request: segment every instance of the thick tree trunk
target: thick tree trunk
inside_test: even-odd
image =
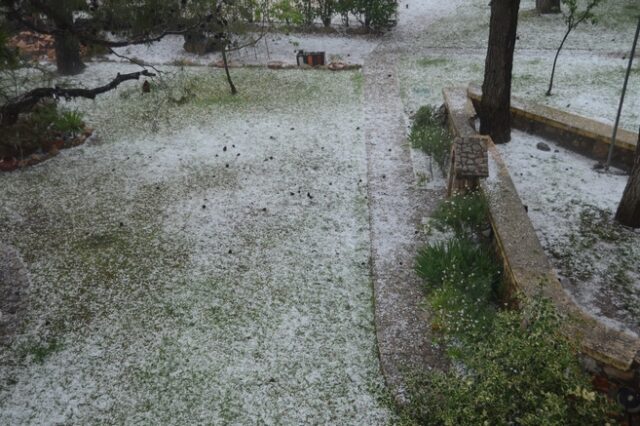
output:
[[[560,0],[536,0],[536,8],[539,13],[544,14],[560,13],[561,9]]]
[[[490,34],[485,69],[483,88],[483,94],[480,106],[479,116],[481,121],[480,132],[491,137],[495,143],[505,143],[511,140],[511,115],[510,108],[513,59],[516,40],[516,35],[520,0],[493,0],[491,4]]]
[[[615,219],[622,224],[634,228],[640,228],[640,133],[639,136],[634,159],[634,165],[621,201],[616,213]]]
[[[85,67],[80,56],[80,44],[77,38],[69,32],[63,32],[55,35],[55,45],[57,69],[58,73],[62,75],[73,75],[81,73]]]
[[[74,26],[73,12],[65,0],[50,0],[52,10],[48,16],[54,23],[58,31],[55,35],[55,46],[57,69],[58,73],[62,75],[73,75],[81,73],[85,67],[80,58],[80,44],[78,38],[68,30]]]

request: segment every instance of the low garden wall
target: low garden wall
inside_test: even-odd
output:
[[[618,388],[622,386],[640,389],[640,339],[632,335],[613,329],[584,312],[564,290],[552,268],[504,163],[493,142],[489,138],[488,147],[490,177],[481,183],[481,190],[486,194],[489,201],[490,219],[496,251],[504,266],[504,278],[507,289],[531,297],[541,296],[550,299],[562,315],[566,316],[565,333],[580,345],[584,368],[593,374],[595,387],[614,396]],[[469,137],[477,134],[473,125],[475,110],[465,88],[446,88],[443,93],[451,131],[455,137]]]
[[[514,97],[512,101],[511,109],[513,120],[512,127],[531,133],[537,134],[554,141],[567,148],[604,163],[607,158],[614,126],[561,110],[533,103]],[[633,156],[638,138],[637,134],[624,129],[619,129],[616,138],[616,144],[612,158],[612,165],[629,171],[633,164]],[[467,87],[467,94],[475,106],[479,104],[482,94],[481,88],[472,84]]]

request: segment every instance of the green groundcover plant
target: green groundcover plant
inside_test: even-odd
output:
[[[456,197],[439,207],[435,220],[437,228],[452,230],[450,240],[421,249],[417,261],[417,272],[424,279],[427,299],[432,309],[434,325],[441,331],[442,343],[451,362],[449,371],[435,371],[413,379],[410,385],[410,401],[401,413],[407,424],[443,425],[602,425],[615,423],[611,415],[617,409],[606,398],[593,390],[588,375],[582,370],[577,357],[577,347],[561,333],[562,322],[567,320],[558,313],[551,302],[542,298],[517,297],[519,309],[512,309],[500,303],[500,267],[494,259],[490,245],[479,236],[466,232],[453,232],[453,228],[478,229],[480,216],[486,221],[486,202],[479,193]]]

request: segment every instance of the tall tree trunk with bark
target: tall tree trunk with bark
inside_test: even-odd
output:
[[[66,31],[55,35],[55,46],[57,70],[60,75],[75,75],[80,73],[84,70],[85,66],[80,57],[80,44],[77,38],[72,34]]]
[[[479,110],[479,114],[481,122],[480,133],[491,136],[495,143],[505,143],[511,140],[511,114],[510,107],[513,60],[516,38],[520,0],[493,0],[491,4],[490,34],[485,69],[483,88],[483,94]]]
[[[616,213],[615,219],[622,224],[634,228],[640,228],[640,133],[636,148],[633,168],[626,187],[621,201]]]
[[[80,44],[78,38],[68,30],[74,26],[73,12],[67,6],[64,1],[53,1],[53,5],[56,15],[50,16],[59,32],[55,34],[55,46],[57,70],[60,75],[73,75],[81,73],[85,67],[80,57]]]
[[[536,9],[539,13],[544,14],[561,13],[561,7],[560,0],[536,0]]]

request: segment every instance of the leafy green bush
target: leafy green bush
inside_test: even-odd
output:
[[[488,204],[486,199],[482,193],[476,191],[465,194],[458,194],[443,202],[437,207],[432,216],[436,228],[440,230],[451,229],[457,236],[466,235],[470,235],[479,231],[487,225],[488,215]]]
[[[279,0],[272,5],[271,12],[275,19],[285,22],[288,25],[302,25],[304,18],[302,12],[293,4],[291,0]]]
[[[397,8],[397,4],[396,0],[356,0],[357,6],[356,10],[361,12],[365,18],[365,26],[366,26],[375,30],[382,30],[393,26]]]
[[[64,133],[76,133],[80,131],[84,128],[84,124],[82,114],[77,111],[60,111],[54,101],[42,103],[35,107],[30,115],[29,121],[38,134],[46,135],[48,129]]]
[[[288,25],[311,25],[316,18],[320,18],[325,26],[330,26],[333,15],[338,14],[344,16],[354,15],[367,29],[378,31],[384,30],[394,25],[397,8],[397,0],[322,0],[318,1],[306,0],[279,0],[271,4],[270,15],[279,21],[284,22]]]
[[[529,303],[524,302],[522,312],[504,310],[497,313],[493,322],[493,328],[483,338],[457,347],[449,354],[464,367],[446,372],[435,372],[416,379],[411,385],[411,401],[402,414],[420,425],[576,425],[602,425],[614,423],[608,413],[615,412],[615,408],[601,395],[594,392],[587,376],[581,369],[575,354],[575,349],[559,332],[561,320],[549,302],[540,300]]]
[[[30,114],[29,121],[30,123],[37,132],[42,134],[46,133],[46,130],[51,127],[53,123],[57,120],[59,115],[56,103],[52,101],[48,102],[42,102],[34,107]]]
[[[443,175],[446,173],[446,164],[450,154],[452,141],[448,132],[438,121],[435,117],[435,112],[431,107],[423,106],[416,113],[409,137],[412,146],[417,149],[421,149],[433,158],[436,163],[440,168]]]

